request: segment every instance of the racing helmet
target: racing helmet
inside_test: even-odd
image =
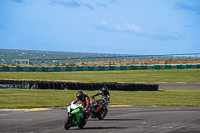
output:
[[[102,92],[102,93],[106,94],[108,89],[105,85],[104,88],[103,86],[101,90]]]
[[[78,99],[79,100],[83,101],[84,99],[84,93],[82,91],[78,91],[76,95],[76,96]]]

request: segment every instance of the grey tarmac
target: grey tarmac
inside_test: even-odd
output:
[[[165,83],[157,83],[159,86],[159,88],[187,88],[200,89],[200,83],[194,83],[196,82],[192,83],[194,82],[183,83],[169,82]]]
[[[128,106],[126,107],[108,107],[109,112],[104,120],[99,120],[95,118],[90,118],[83,129],[79,129],[78,127],[72,127],[68,130],[64,130],[64,122],[66,118],[66,108],[53,108],[52,110],[44,111],[16,111],[0,110],[0,133],[68,133],[66,132],[75,133],[85,132],[90,133],[134,133],[132,132],[141,133],[186,133],[190,132],[195,133],[200,133],[200,107],[173,107],[151,106]]]

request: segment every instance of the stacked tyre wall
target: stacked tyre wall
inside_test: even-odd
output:
[[[0,66],[0,73],[1,71],[3,72],[10,71],[14,72],[18,71],[29,72],[52,72],[69,71],[99,71],[116,70],[136,70],[153,69],[186,69],[191,68],[196,69],[200,68],[200,64],[165,64],[161,65],[137,65],[113,66],[69,66],[51,67],[28,67],[10,66]]]
[[[63,82],[45,81],[26,81],[8,80],[0,80],[0,88],[14,88],[33,89],[48,89],[67,90],[98,90],[102,88],[103,86],[107,86],[109,90],[113,90],[130,91],[157,91],[158,89],[158,84],[153,84],[135,83],[118,83],[110,82],[96,83],[92,83],[68,82]]]

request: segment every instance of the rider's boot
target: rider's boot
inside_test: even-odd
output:
[[[107,109],[106,106],[103,106],[101,116],[104,116],[105,114],[105,110]]]
[[[85,116],[83,118],[84,122],[87,122],[88,118],[89,117]]]
[[[89,117],[89,114],[86,112],[84,112],[84,118],[83,118],[86,123]]]

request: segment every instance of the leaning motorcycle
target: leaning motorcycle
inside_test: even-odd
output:
[[[84,114],[82,110],[84,107],[82,104],[73,104],[73,100],[71,103],[72,104],[68,106],[67,111],[67,117],[64,124],[64,128],[67,130],[72,126],[78,126],[79,128],[83,128],[85,126],[86,122],[84,120]]]
[[[107,107],[106,109],[103,109],[103,105],[106,101],[103,99],[96,99],[92,97],[91,97],[93,100],[91,102],[90,112],[91,118],[98,118],[99,120],[103,120],[106,116],[108,112],[108,111]]]

